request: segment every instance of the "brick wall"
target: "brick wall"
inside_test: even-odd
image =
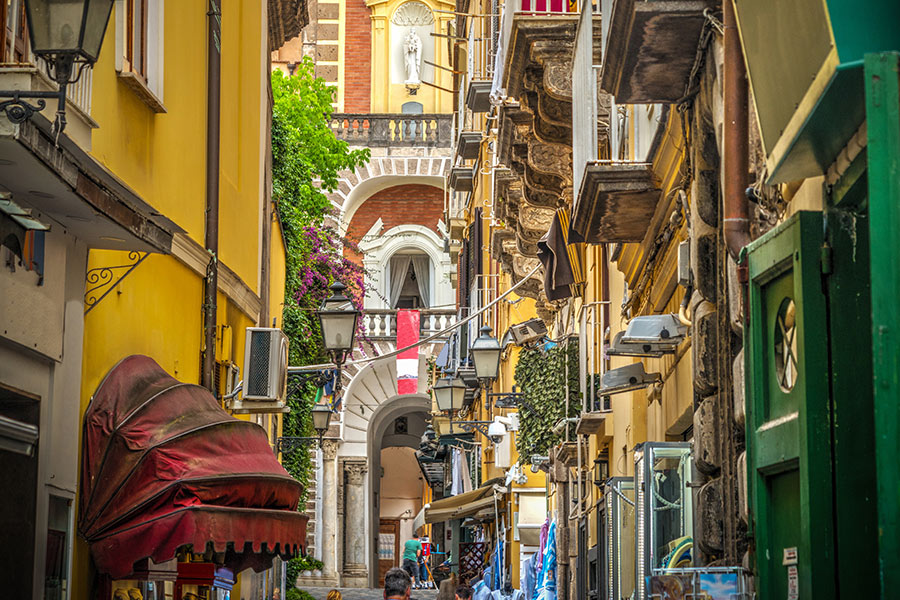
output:
[[[385,232],[394,227],[406,224],[418,224],[437,232],[437,224],[443,215],[443,190],[434,186],[419,184],[407,184],[392,187],[381,191],[368,198],[357,210],[352,218],[347,231],[349,239],[358,242],[371,228],[377,220],[381,217]],[[356,259],[360,258],[348,252],[347,256]]]
[[[365,0],[346,0],[344,59],[344,112],[351,112],[368,113],[370,109],[371,65],[371,27],[370,10],[366,5]]]

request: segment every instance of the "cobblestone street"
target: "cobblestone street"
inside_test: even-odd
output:
[[[383,589],[377,589],[345,588],[339,588],[342,594],[344,600],[383,600]],[[434,600],[437,596],[437,590],[412,590],[411,596],[411,600]],[[328,592],[334,588],[318,587],[304,587],[302,588],[318,600],[325,600]]]

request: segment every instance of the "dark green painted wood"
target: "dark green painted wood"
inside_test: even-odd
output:
[[[823,293],[820,256],[823,243],[823,214],[818,212],[799,212],[748,247],[750,325],[745,338],[748,476],[752,526],[755,534],[755,559],[759,577],[758,598],[786,598],[789,568],[781,563],[785,548],[797,548],[800,599],[828,600],[836,597],[833,525],[831,439],[831,414],[828,390],[828,359],[825,297]],[[796,310],[798,377],[791,391],[783,391],[776,379],[774,341],[777,311],[785,298],[793,299]]]
[[[869,272],[869,223],[866,198],[867,193],[866,156],[863,152],[835,184],[828,199],[826,237],[831,255],[831,274],[825,279],[830,353],[830,378],[833,419],[833,454],[836,554],[840,598],[879,598],[877,562],[874,557],[877,540],[877,526],[873,404],[872,399],[872,355],[867,349],[871,347],[871,306]]]
[[[770,182],[785,182],[819,175],[828,168],[864,119],[864,101],[861,82],[863,56],[867,53],[900,49],[900,1],[891,0],[733,0],[764,145],[770,164]],[[824,72],[823,88],[813,92],[811,86],[832,49],[836,52],[837,66],[830,72]],[[789,130],[789,123],[798,110],[804,114],[800,130]],[[785,135],[791,135],[784,147],[775,152],[776,143]]]
[[[878,494],[879,562],[882,598],[896,597],[900,588],[900,270],[900,135],[900,53],[884,53],[865,56],[865,91],[868,128],[868,172],[871,262],[872,350],[874,366],[874,388],[875,442]]]

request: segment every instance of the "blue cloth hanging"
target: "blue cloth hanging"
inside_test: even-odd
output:
[[[550,525],[540,573],[538,580],[537,591],[539,600],[556,600],[556,565],[557,561],[556,540],[557,525],[554,521]]]
[[[524,565],[524,580],[522,583],[522,588],[525,600],[534,600],[536,588],[536,565],[535,554],[527,559]]]
[[[472,600],[489,600],[491,597],[491,592],[488,587],[483,580],[477,582],[473,589],[473,595]]]

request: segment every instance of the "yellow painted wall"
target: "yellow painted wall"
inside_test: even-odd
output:
[[[286,251],[284,240],[279,221],[275,218],[272,224],[270,260],[270,296],[269,307],[270,323],[263,326],[270,326],[272,317],[277,319],[276,326],[280,327],[284,326],[282,321],[286,283]]]
[[[115,16],[111,21],[100,58],[93,71],[93,117],[101,127],[93,132],[92,155],[159,212],[185,229],[190,237],[202,245],[204,239],[206,143],[206,3],[195,0],[165,3],[165,57],[163,102],[168,112],[156,115],[115,73]],[[259,293],[261,218],[264,198],[267,103],[267,47],[265,5],[254,0],[223,2],[220,207],[220,260],[240,277],[252,291]],[[188,383],[199,383],[202,336],[203,277],[172,257],[152,253],[85,317],[83,376],[80,397],[82,413],[105,374],[121,359],[131,354],[147,354],[173,376]],[[220,291],[218,295],[217,360],[230,360],[243,367],[245,328],[257,324]],[[285,250],[280,230],[275,222],[271,240],[270,314],[281,320],[285,281]],[[93,578],[86,543],[76,537],[73,559],[72,598],[89,598]],[[127,264],[127,251],[90,251],[87,269]]]
[[[206,40],[207,22],[205,2],[166,3],[164,32],[165,56],[163,103],[168,113],[156,114],[118,76],[115,69],[115,14],[111,19],[98,63],[93,70],[92,116],[100,126],[92,136],[92,155],[160,212],[184,228],[195,241],[204,242],[206,143]],[[222,63],[220,211],[220,258],[258,293],[260,201],[263,188],[261,162],[265,112],[266,44],[264,33],[264,6],[252,0],[224,3],[222,22]]]

